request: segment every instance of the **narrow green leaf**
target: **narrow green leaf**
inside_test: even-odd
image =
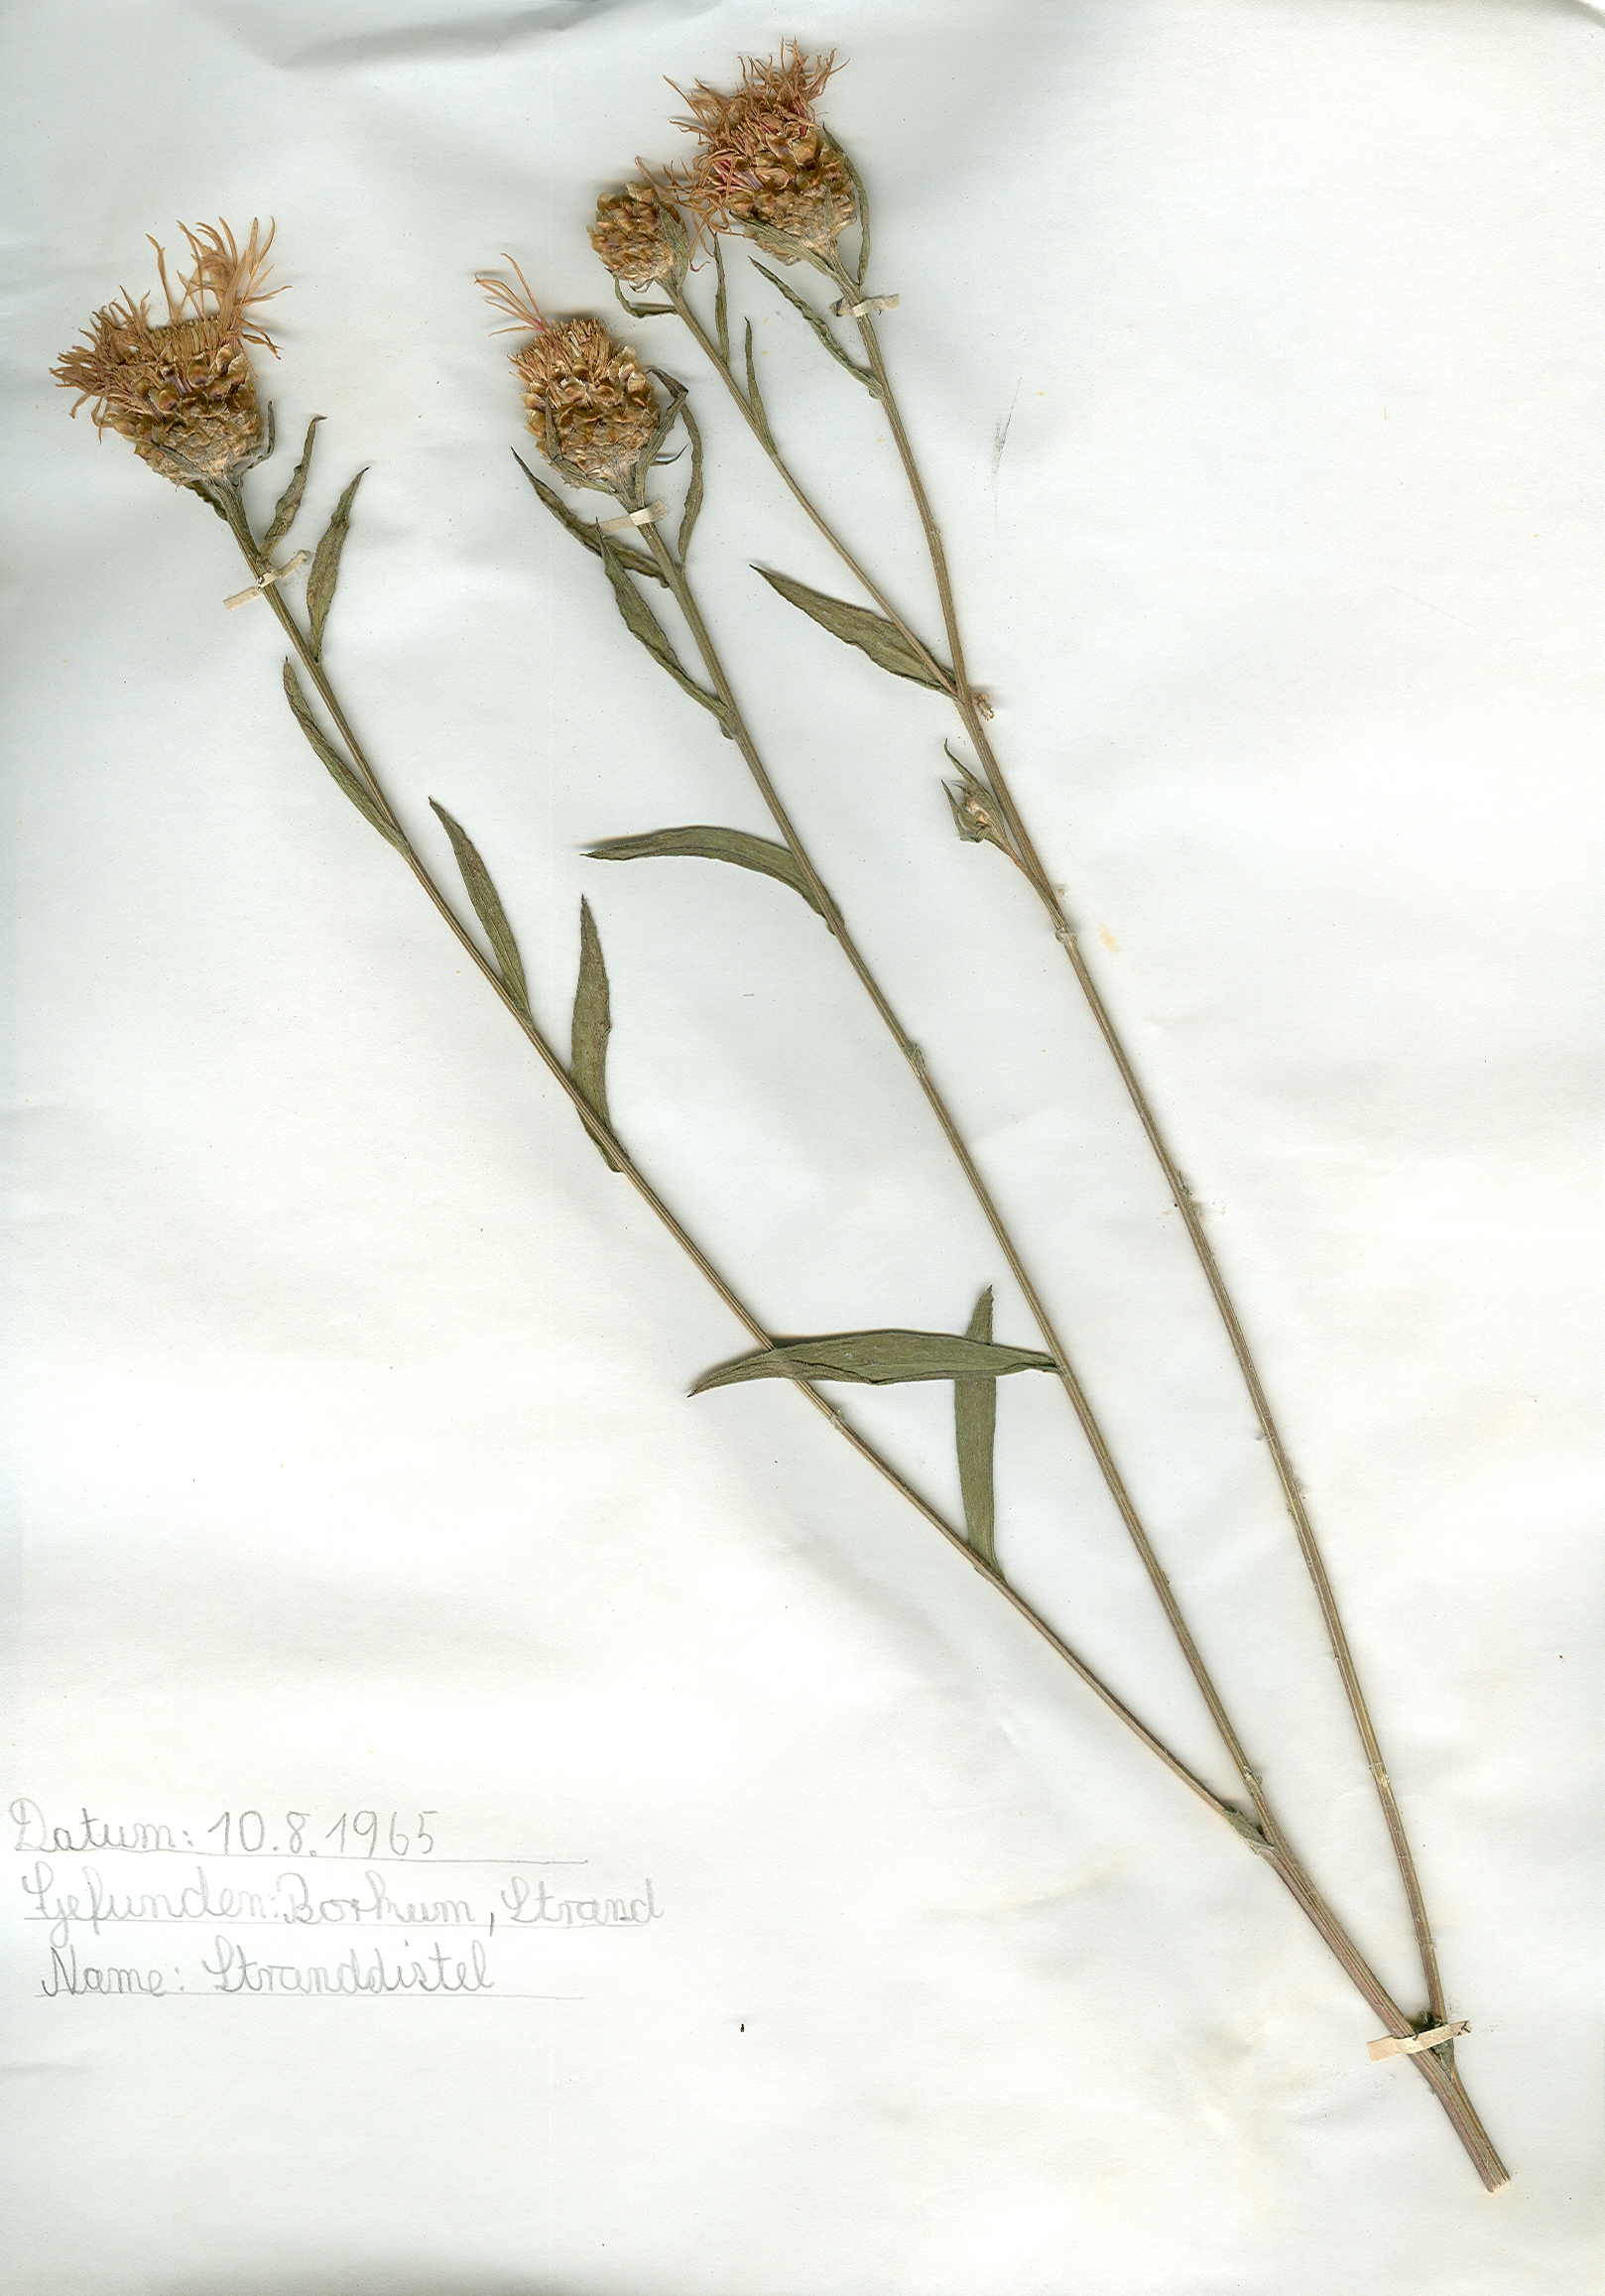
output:
[[[822,916],[805,876],[789,848],[775,840],[731,829],[698,825],[610,839],[586,848],[587,857],[619,861],[645,857],[692,857],[726,861],[765,874],[791,887]]]
[[[816,250],[797,236],[747,217],[741,224],[742,233],[790,266],[802,261],[827,276],[833,276],[830,267]]]
[[[316,548],[307,589],[310,650],[314,660],[320,659],[323,628],[334,596],[341,554],[349,528],[352,503],[364,472],[360,470],[341,495],[329,523]]]
[[[675,283],[678,287],[683,284],[690,263],[690,248],[684,229],[676,210],[660,198],[658,206],[664,233],[675,258]]]
[[[307,432],[303,454],[279,500],[261,546],[264,556],[269,556],[289,532],[300,507],[309,472],[315,430],[323,418],[319,416],[311,419]]]
[[[814,589],[787,575],[778,574],[760,567],[757,570],[775,590],[836,637],[865,651],[879,666],[929,689],[951,695],[953,690],[949,673],[938,667],[939,674],[934,674],[888,617]]]
[[[750,318],[745,324],[745,358],[748,388],[748,402],[756,421],[760,437],[768,450],[775,451],[775,444],[769,425],[756,373],[753,345],[753,326]]]
[[[654,611],[633,584],[618,547],[607,535],[600,538],[602,560],[612,584],[621,615],[629,629],[683,690],[716,716],[727,737],[734,737],[728,710],[718,697],[699,686],[685,671]]]
[[[768,280],[804,319],[824,348],[878,400],[882,395],[880,386],[869,369],[858,364],[836,337],[827,320],[810,303],[753,258],[755,268]]]
[[[892,1329],[802,1339],[737,1359],[703,1375],[691,1390],[692,1394],[739,1382],[776,1377],[880,1384],[945,1379],[983,1379],[988,1381],[1017,1371],[1056,1369],[1053,1358],[1046,1353],[950,1335]]]
[[[713,247],[717,282],[714,307],[716,335],[722,361],[728,368],[730,353],[730,344],[728,319],[727,288],[720,237],[714,233]]]
[[[646,305],[631,301],[625,294],[622,283],[615,277],[614,290],[617,299],[624,310],[633,318],[644,319],[659,316],[675,316],[674,306],[669,304]]]
[[[842,145],[821,129],[822,138],[833,146],[842,160],[855,193],[860,234],[860,248],[856,271],[856,282],[861,288],[867,275],[871,243],[871,232],[869,206],[862,180],[850,156]]]
[[[609,984],[599,939],[588,903],[582,898],[580,906],[580,957],[572,1015],[570,1077],[594,1114],[611,1130],[612,1124],[606,1093],[605,1063],[611,1024]],[[596,1144],[610,1170],[621,1169],[599,1140]]]
[[[544,504],[573,537],[599,558],[602,553],[602,540],[598,523],[582,521],[565,506],[558,495],[538,476],[514,449],[514,457]],[[648,576],[668,586],[666,576],[644,553],[616,542],[613,546],[631,573]]]
[[[520,954],[496,888],[475,845],[462,829],[438,802],[431,799],[432,808],[447,831],[469,899],[489,941],[503,983],[522,1012],[530,1012],[528,991]]]
[[[680,412],[690,442],[692,454],[691,470],[678,540],[678,553],[682,567],[685,562],[690,540],[703,500],[703,450],[699,432],[687,404]]]
[[[332,746],[316,723],[292,664],[287,657],[284,669],[284,681],[287,698],[307,739],[343,793],[369,824],[398,850],[405,852],[409,849],[406,839],[380,813],[351,767]]]
[[[989,1568],[996,1569],[995,1534],[994,1459],[997,1398],[995,1378],[961,1377],[954,1380],[955,1441],[968,1542]],[[980,1296],[965,1335],[972,1341],[989,1342],[992,1337],[993,1295],[990,1286]]]

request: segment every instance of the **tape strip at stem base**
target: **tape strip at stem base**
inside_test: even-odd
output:
[[[1398,2055],[1416,2055],[1467,2032],[1469,2028],[1467,2021],[1457,2021],[1415,2034],[1401,2037],[1385,2036],[1368,2043],[1368,2054],[1374,2063]]]
[[[830,308],[835,316],[859,319],[867,315],[897,309],[901,298],[896,294],[888,296],[876,296],[852,304],[844,297],[837,300]]]

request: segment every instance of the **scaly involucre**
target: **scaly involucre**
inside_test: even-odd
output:
[[[494,305],[534,331],[536,340],[510,355],[523,390],[529,428],[545,453],[549,453],[549,415],[559,454],[598,486],[611,489],[625,484],[655,435],[662,410],[652,379],[642,370],[631,349],[615,341],[599,321],[584,317],[555,323],[544,318],[516,264],[519,290],[486,278],[479,282]]]
[[[639,290],[672,276],[677,258],[665,231],[659,197],[651,183],[632,182],[617,192],[598,198],[596,221],[588,233],[593,248],[609,272],[626,285]]]
[[[255,219],[243,250],[227,224],[182,226],[193,263],[175,294],[166,269],[164,250],[153,238],[168,319],[152,322],[149,294],[136,304],[130,294],[94,313],[83,341],[66,351],[51,371],[60,384],[79,393],[71,413],[90,399],[97,430],[111,429],[133,441],[140,457],[178,484],[223,479],[260,456],[267,440],[246,343],[275,349],[267,332],[250,315],[251,307],[280,291],[265,289],[273,225],[264,238]]]
[[[777,59],[742,58],[742,84],[728,95],[699,80],[685,98],[693,116],[676,123],[700,136],[702,148],[685,168],[673,172],[676,187],[701,225],[714,230],[740,229],[755,222],[783,232],[827,255],[856,215],[853,186],[840,152],[820,131],[812,107],[835,68],[833,56],[806,58],[794,41]]]

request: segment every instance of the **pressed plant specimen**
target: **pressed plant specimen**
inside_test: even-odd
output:
[[[744,59],[733,94],[697,82],[687,99],[699,148],[688,167],[632,182],[600,198],[590,236],[625,311],[638,319],[676,316],[684,323],[797,503],[874,603],[868,608],[761,569],[774,588],[817,623],[897,675],[942,694],[957,709],[976,764],[946,752],[959,778],[945,787],[958,836],[1002,852],[1036,894],[1146,1133],[1217,1310],[1280,1484],[1384,1817],[1415,1933],[1427,2004],[1409,2045],[1490,2190],[1506,2175],[1471,2108],[1454,2063],[1452,2022],[1421,1884],[1324,1559],[1257,1361],[1194,1200],[1083,954],[1071,919],[1016,804],[986,725],[993,711],[970,681],[946,553],[892,384],[874,319],[899,300],[869,291],[870,217],[861,174],[814,113],[834,62],[806,57],[794,44],[776,60]],[[916,1076],[1013,1274],[1255,1814],[1238,1825],[1256,1849],[1277,1850],[1282,1874],[1363,1989],[1368,1989],[1283,1831],[1186,1620],[1037,1283],[938,1088],[924,1051],[909,1039],[800,838],[751,736],[686,575],[685,555],[702,497],[701,444],[679,383],[670,383],[665,430],[646,434],[647,371],[588,319],[549,324],[520,275],[518,288],[486,280],[493,301],[535,339],[514,355],[533,431],[550,465],[572,486],[613,494],[623,515],[586,525],[525,466],[545,505],[601,560],[628,627],[737,743],[781,837],[780,849],[756,859],[743,832],[696,824],[593,845],[593,857],[615,860],[687,853],[739,862],[792,881],[820,912]],[[919,516],[941,614],[945,656],[923,639],[817,506],[781,452],[758,380],[749,319],[740,376],[732,359],[728,291],[720,234],[746,236],[788,268],[812,267],[839,292],[825,312],[760,262],[754,267],[795,308],[831,359],[880,403]],[[686,426],[693,463],[676,552],[657,531],[664,505],[647,501],[651,470],[676,415]],[[639,583],[660,582],[681,613],[709,683],[690,680]],[[707,323],[688,295],[693,248],[709,241],[716,280]],[[989,1494],[970,1513],[970,1539],[997,1575]],[[627,472],[620,463],[628,408],[634,408],[642,456]],[[830,324],[833,318],[857,325],[862,363]],[[856,228],[856,257],[849,265],[841,241]],[[638,529],[645,550],[615,538]]]
[[[189,262],[175,288],[157,251],[166,318],[127,297],[93,316],[85,343],[63,354],[55,373],[164,478],[200,496],[228,527],[252,579],[286,636],[285,696],[311,749],[346,799],[400,859],[571,1104],[595,1147],[662,1221],[748,1335],[751,1351],[703,1376],[700,1386],[784,1376],[1050,1644],[1114,1715],[1279,1876],[1384,2024],[1391,2042],[1411,2053],[1490,2186],[1504,2177],[1441,2042],[1420,2047],[1420,2031],[1371,1970],[1281,1826],[1170,1589],[1060,1337],[920,1048],[904,1030],[809,852],[800,840],[753,739],[685,570],[704,490],[701,447],[686,400],[590,318],[551,326],[524,289],[507,306],[532,337],[514,356],[533,431],[553,469],[568,486],[609,496],[616,515],[586,521],[530,472],[545,502],[598,560],[626,624],[681,689],[707,709],[759,787],[778,832],[773,839],[701,825],[612,842],[598,857],[699,852],[762,872],[805,901],[820,919],[820,957],[833,938],[887,1025],[990,1222],[1001,1254],[1039,1320],[1041,1346],[997,1340],[985,1290],[962,1334],[888,1328],[778,1340],[783,1324],[751,1308],[682,1225],[629,1150],[607,1100],[610,992],[594,918],[582,907],[570,1040],[564,1054],[542,1027],[508,912],[476,844],[440,804],[434,807],[479,932],[458,909],[393,803],[330,677],[324,646],[359,480],[351,479],[311,557],[304,612],[290,604],[287,579],[308,555],[276,564],[306,495],[318,420],[312,419],[298,462],[265,523],[247,505],[248,476],[274,450],[274,416],[259,394],[248,348],[272,348],[257,312],[267,293],[268,241],[254,225],[243,245],[221,224],[186,231]],[[1241,1811],[1192,1774],[1022,1598],[999,1570],[991,1518],[995,1379],[1031,1371],[1059,1380],[1152,1576],[1251,1804]],[[966,1514],[963,1532],[946,1523],[818,1389],[840,1379],[881,1384],[923,1379],[950,1382]],[[859,204],[830,160],[797,193],[811,228],[839,231]],[[654,475],[677,427],[684,429],[691,451],[675,543],[661,530]],[[663,278],[683,293],[689,253],[683,228],[654,196],[649,204],[673,260]],[[701,674],[686,667],[641,584],[655,582],[682,615]],[[729,367],[722,292],[717,329]]]

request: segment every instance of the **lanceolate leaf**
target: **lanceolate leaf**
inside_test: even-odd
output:
[[[713,247],[717,282],[714,308],[716,332],[720,356],[727,368],[729,363],[730,345],[728,319],[727,288],[719,234],[714,234]]]
[[[612,1130],[605,1082],[606,1052],[611,1029],[609,985],[598,935],[588,903],[582,898],[580,908],[580,958],[572,1016],[570,1076],[594,1114]],[[600,1142],[596,1143],[611,1171],[621,1169]]]
[[[598,557],[602,556],[602,539],[598,524],[581,520],[570,511],[557,494],[535,473],[514,449],[514,457],[544,504],[565,529],[586,548]],[[667,585],[667,578],[653,562],[643,553],[615,541],[613,547],[624,564],[634,574],[646,575]]]
[[[703,453],[699,431],[687,405],[681,409],[681,418],[691,445],[692,456],[691,471],[678,541],[678,553],[682,566],[686,559],[689,543],[703,500]]]
[[[759,434],[766,447],[773,450],[774,443],[758,382],[754,358],[752,321],[747,319],[745,329],[745,358],[748,388],[748,402],[757,423]]]
[[[400,851],[408,850],[406,839],[382,815],[368,795],[354,771],[332,746],[316,723],[291,662],[287,658],[284,670],[285,691],[291,706],[309,742],[345,796],[376,830]]]
[[[519,951],[496,888],[475,845],[457,822],[436,801],[431,800],[432,807],[447,831],[469,898],[489,941],[502,980],[518,1007],[527,1014],[530,1010],[527,986]]]
[[[800,1339],[738,1359],[702,1375],[690,1392],[698,1393],[727,1384],[774,1377],[879,1384],[944,1379],[992,1379],[1018,1371],[1055,1369],[1053,1358],[1046,1353],[950,1335],[892,1329]]]
[[[316,416],[311,419],[307,432],[303,454],[278,502],[261,546],[264,557],[268,557],[289,532],[301,505],[309,475],[316,427],[323,418]]]
[[[754,266],[802,316],[824,348],[877,399],[882,396],[880,386],[871,372],[855,362],[831,329],[827,319],[807,301],[754,258]]]
[[[697,684],[684,670],[655,613],[631,580],[619,549],[609,536],[601,539],[601,554],[625,624],[679,686],[717,717],[726,737],[734,737],[729,714],[720,699]]]
[[[813,589],[791,577],[756,568],[773,588],[832,634],[866,652],[879,665],[897,675],[949,695],[953,692],[950,673],[940,668],[934,674],[888,617]]]
[[[307,589],[310,649],[315,661],[320,658],[322,633],[335,591],[341,554],[349,527],[352,503],[364,472],[360,470],[341,495],[328,525],[316,548]]]
[[[961,1377],[954,1380],[955,1439],[965,1521],[970,1545],[990,1568],[996,1569],[995,1543],[994,1455],[996,1416],[996,1381],[985,1377]],[[991,1341],[993,1298],[990,1286],[980,1296],[965,1335],[973,1341]]]
[[[798,892],[817,913],[822,914],[802,869],[788,847],[774,840],[732,829],[695,825],[606,840],[585,849],[588,857],[619,861],[643,857],[693,857],[727,861],[771,876]]]

